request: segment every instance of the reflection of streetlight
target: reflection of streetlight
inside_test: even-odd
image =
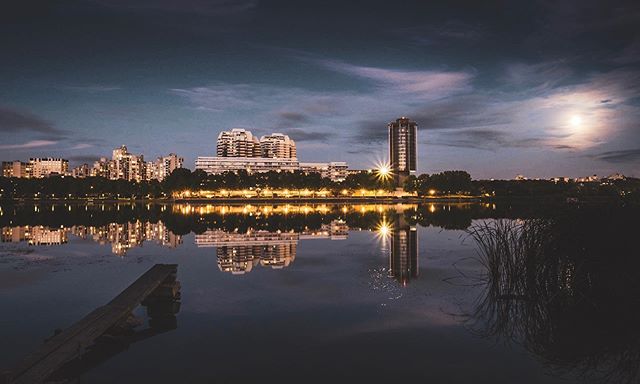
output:
[[[388,238],[391,236],[392,232],[392,227],[391,223],[387,222],[386,217],[383,216],[382,220],[379,222],[376,228],[376,235],[381,241],[383,246],[385,246]]]

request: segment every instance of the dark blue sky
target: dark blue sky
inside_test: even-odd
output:
[[[150,159],[173,151],[183,156],[190,169],[197,155],[213,155],[218,131],[242,126],[259,135],[276,131],[289,134],[297,142],[299,158],[304,161],[347,160],[353,168],[369,167],[386,156],[386,123],[404,114],[419,123],[419,173],[465,168],[476,178],[510,178],[520,173],[533,177],[603,175],[618,171],[640,177],[640,6],[634,1],[445,2],[407,1],[114,0],[36,1],[9,1],[0,14],[0,157],[3,161],[38,156],[63,156],[76,164],[109,155],[114,147],[123,144]]]

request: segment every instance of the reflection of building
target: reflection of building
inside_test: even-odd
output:
[[[348,236],[348,232],[349,228],[345,221],[337,219],[339,220],[334,220],[329,224],[322,224],[320,230],[306,230],[301,232],[299,236],[299,240],[318,239],[345,240]]]
[[[388,124],[389,144],[389,159],[391,167],[391,171],[396,185],[401,186],[404,181],[408,176],[416,171],[417,157],[417,124],[406,117],[402,117]]]
[[[0,238],[2,243],[9,242],[13,242],[17,243],[20,242],[27,241],[29,234],[29,227],[25,226],[18,227],[3,227],[1,232],[1,236]]]
[[[224,272],[229,272],[235,274],[243,274],[251,271],[254,266],[258,264],[278,269],[289,266],[295,258],[298,238],[298,234],[291,232],[272,232],[261,230],[242,233],[233,232],[229,233],[219,230],[209,230],[204,233],[195,235],[195,242],[198,247],[216,247],[219,269]]]
[[[323,225],[319,231],[309,230],[300,233],[290,232],[271,232],[263,230],[250,230],[245,233],[231,232],[226,232],[222,230],[209,230],[201,234],[195,234],[195,242],[198,247],[216,247],[216,254],[218,261],[218,266],[221,271],[236,274],[244,274],[249,272],[257,265],[279,269],[287,267],[295,260],[298,240],[311,239],[329,239],[336,240],[347,239],[348,229],[345,222],[340,220],[334,220],[329,224]]]
[[[162,222],[154,223],[136,221],[128,223],[112,223],[105,227],[98,228],[94,228],[91,234],[94,240],[102,244],[111,244],[113,253],[119,256],[124,256],[131,249],[137,247],[142,246],[144,241],[155,241],[160,245],[165,247],[174,248],[183,243],[180,236],[174,234],[167,229]]]
[[[0,233],[0,242],[26,242],[30,245],[58,245],[68,243],[68,233],[83,239],[90,239],[103,245],[111,244],[113,253],[119,256],[124,256],[128,250],[143,245],[143,241],[154,241],[164,247],[174,248],[182,244],[182,238],[168,230],[162,222],[154,223],[136,221],[129,223],[112,223],[106,226],[100,227],[75,226],[70,228],[60,227],[51,228],[42,226],[3,227]]]
[[[418,262],[417,239],[417,231],[416,227],[408,225],[402,213],[396,214],[393,228],[391,235],[391,249],[389,262],[390,274],[401,283],[405,285],[413,278],[418,277]]]
[[[53,229],[41,226],[36,226],[31,228],[31,236],[29,240],[29,245],[55,245],[66,244],[68,241],[67,235],[67,231],[59,228]]]
[[[67,231],[63,228],[50,228],[42,226],[20,226],[18,227],[3,227],[1,233],[1,242],[28,242],[29,245],[57,245],[66,244],[68,241]]]

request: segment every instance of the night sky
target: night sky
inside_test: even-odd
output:
[[[511,178],[520,173],[530,177],[606,175],[617,172],[640,177],[640,3],[608,1],[444,2],[413,1],[123,0],[45,1],[3,1],[0,19],[0,160],[13,160],[39,156],[66,157],[74,165],[110,155],[113,148],[125,143],[132,153],[143,153],[148,161],[173,151],[184,157],[186,167],[193,169],[196,156],[214,155],[218,132],[240,126],[260,135],[273,132],[284,132],[297,142],[300,161],[348,161],[352,169],[370,167],[387,156],[387,122],[405,115],[419,123],[418,173],[458,169],[468,170],[474,178]]]

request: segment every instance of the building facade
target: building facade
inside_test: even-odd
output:
[[[78,178],[84,178],[89,176],[90,174],[90,170],[89,165],[85,163],[72,169],[71,174],[73,177]]]
[[[124,179],[124,180],[140,182],[146,180],[147,173],[146,172],[146,164],[143,155],[136,155],[129,153],[126,146],[122,144],[122,146],[113,150],[112,156],[112,160],[109,164],[109,178],[113,180]]]
[[[216,148],[216,153],[218,157],[261,157],[261,148],[259,140],[249,131],[239,128],[235,128],[230,131],[221,131],[217,139]]]
[[[149,180],[156,180],[161,181],[171,174],[175,169],[182,168],[184,159],[173,153],[170,153],[168,156],[158,157],[155,162],[147,162],[146,170],[147,174],[146,179]]]
[[[272,171],[292,171],[299,170],[300,167],[297,159],[275,158],[249,157],[197,157],[195,164],[195,169],[200,169],[204,171],[208,174],[220,174],[229,171],[236,172],[240,170],[245,170],[249,173],[256,173]]]
[[[251,132],[244,129],[236,128],[229,131],[223,131],[218,136],[216,148],[216,156],[201,156],[196,159],[195,168],[202,170],[209,174],[219,174],[230,171],[235,172],[242,170],[252,173],[256,173],[272,171],[281,171],[290,172],[295,171],[316,172],[335,181],[342,181],[347,177],[347,162],[307,163],[298,163],[296,143],[287,135],[280,133],[262,136],[259,141]]]
[[[100,177],[109,178],[109,172],[111,167],[110,165],[111,161],[104,157],[103,157],[96,161],[93,165],[90,171],[90,176],[96,177]]]
[[[396,186],[401,187],[404,182],[409,175],[415,173],[417,168],[417,124],[406,117],[402,117],[388,124],[389,150],[389,155],[390,167]]]
[[[328,178],[335,182],[340,182],[345,180],[348,174],[348,166],[346,162],[320,162],[318,163],[300,163],[300,170],[306,173],[314,173],[312,172],[320,173],[323,178]]]
[[[297,151],[295,142],[289,138],[289,136],[279,133],[273,133],[273,134],[261,137],[260,141],[261,153],[261,157],[276,158],[288,158],[293,159],[297,158]]]
[[[65,159],[59,158],[52,158],[31,158],[30,161],[32,169],[31,168],[32,177],[37,178],[47,177],[53,175],[64,175],[68,173],[69,162]]]
[[[5,177],[28,178],[32,177],[32,164],[28,162],[14,161],[8,162],[2,162],[2,176]]]

